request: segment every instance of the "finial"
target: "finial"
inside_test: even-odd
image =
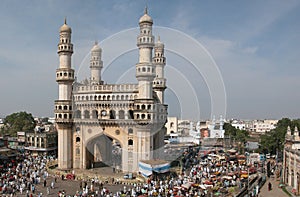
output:
[[[95,41],[95,45],[98,45],[98,41],[96,39]]]
[[[64,24],[67,25],[66,18],[65,16],[64,20]]]
[[[144,11],[144,14],[148,14],[148,11],[147,4]]]
[[[296,125],[294,131],[297,132],[298,132],[298,129]]]
[[[160,35],[158,35],[158,42],[160,42]]]

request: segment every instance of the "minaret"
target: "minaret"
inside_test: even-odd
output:
[[[291,129],[289,125],[287,128],[287,133],[286,134],[287,136],[291,136]]]
[[[295,126],[294,131],[294,136],[298,138],[299,138],[299,132],[297,126]]]
[[[137,39],[137,45],[139,49],[139,61],[136,65],[136,77],[138,81],[139,89],[139,93],[138,98],[141,99],[152,99],[153,97],[152,91],[153,91],[152,85],[154,77],[155,77],[155,72],[154,67],[152,63],[152,52],[154,45],[154,37],[152,34],[152,28],[153,22],[152,18],[148,15],[146,7],[145,10],[144,15],[140,18],[139,23],[140,29],[140,33]]]
[[[103,61],[101,60],[101,56],[102,50],[99,46],[97,42],[95,42],[95,44],[91,50],[90,68],[91,72],[91,83],[92,85],[97,84],[102,84],[101,77],[101,70],[103,67]]]
[[[224,120],[221,114],[220,116],[220,129],[218,130],[223,130],[224,122]]]
[[[164,77],[164,68],[166,64],[166,59],[164,56],[164,44],[160,41],[160,37],[158,37],[158,40],[156,44],[155,43],[154,54],[153,62],[155,65],[155,71],[156,75],[154,80],[153,83],[153,87],[155,92],[156,92],[161,104],[165,103],[164,102],[164,91],[166,88],[166,80]]]
[[[72,85],[74,81],[74,71],[71,67],[71,57],[73,53],[73,45],[71,42],[71,29],[66,23],[66,18],[65,23],[61,26],[60,31],[60,39],[58,45],[59,67],[56,71],[56,80],[58,84],[59,90],[59,95],[58,100],[55,101],[55,115],[58,133],[58,167],[61,169],[67,169],[72,168],[72,128],[73,124],[72,109]]]

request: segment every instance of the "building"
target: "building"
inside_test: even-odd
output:
[[[213,119],[209,125],[208,126],[208,130],[203,130],[203,134],[202,132],[201,135],[203,138],[209,137],[207,138],[224,138],[225,131],[223,127],[224,123],[224,118],[223,120],[222,115],[219,120],[220,121],[216,121],[214,117]]]
[[[286,135],[285,140],[283,155],[283,162],[282,177],[283,183],[287,185],[292,187],[296,194],[299,195],[300,193],[300,141],[299,132],[297,127],[296,126],[293,133],[293,135],[290,127],[288,127]]]
[[[238,120],[233,120],[231,123],[231,125],[237,129],[242,130],[246,130],[246,123],[244,121]]]
[[[60,29],[60,37],[58,45],[59,66],[56,72],[56,79],[59,89],[59,98],[55,102],[55,117],[56,127],[58,131],[58,167],[61,169],[77,168],[84,169],[92,167],[101,162],[110,165],[116,162],[112,153],[116,144],[121,147],[121,164],[120,168],[125,172],[138,172],[138,164],[140,160],[147,161],[162,158],[164,141],[165,127],[167,116],[167,106],[164,102],[164,92],[166,88],[166,80],[164,76],[164,69],[166,62],[164,55],[164,45],[158,37],[156,44],[152,31],[153,20],[148,14],[146,8],[144,14],[139,20],[140,33],[137,37],[137,45],[139,52],[138,64],[135,64],[137,84],[105,84],[101,77],[101,70],[103,67],[103,63],[101,59],[102,50],[96,42],[91,50],[90,67],[90,79],[79,82],[75,80],[74,70],[72,68],[71,58],[73,53],[73,45],[71,41],[71,37],[72,29],[65,23]]]
[[[34,155],[42,154],[47,153],[51,153],[56,154],[58,146],[57,143],[57,138],[58,134],[56,131],[42,132],[33,131],[31,132],[25,132],[25,145],[24,149]]]
[[[252,132],[260,133],[263,134],[272,130],[273,129],[275,129],[277,124],[278,120],[254,120],[250,123],[246,125],[246,130]]]
[[[166,130],[167,130],[166,134],[169,135],[172,133],[177,133],[178,131],[178,118],[176,117],[168,117],[167,120],[168,120],[165,126],[166,126]]]

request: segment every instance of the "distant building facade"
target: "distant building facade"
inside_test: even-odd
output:
[[[38,155],[38,154],[42,154],[48,152],[48,153],[51,152],[55,153],[57,150],[58,146],[57,141],[58,143],[58,136],[57,131],[41,132],[34,131],[30,132],[25,132],[25,145],[24,149],[30,152],[30,153]]]
[[[253,132],[265,134],[264,133],[271,131],[273,129],[275,129],[277,124],[278,120],[254,120],[250,122],[246,128],[246,130]]]

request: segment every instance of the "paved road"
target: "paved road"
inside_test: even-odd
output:
[[[261,189],[259,195],[259,197],[284,197],[289,196],[283,191],[282,190],[282,189],[278,187],[279,183],[280,182],[275,180],[277,179],[273,178],[269,178]],[[269,181],[272,185],[272,190],[270,191],[268,191],[268,185]]]

